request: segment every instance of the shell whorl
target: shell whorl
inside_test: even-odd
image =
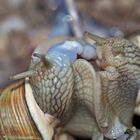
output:
[[[17,139],[40,140],[44,139],[45,140],[51,140],[54,134],[54,129],[59,121],[54,118],[54,117],[48,114],[45,114],[41,111],[34,98],[32,89],[29,83],[28,79],[24,80],[26,81],[21,81],[21,80],[8,86],[9,87],[4,88],[0,94],[0,136],[1,140],[8,139],[12,140]]]
[[[40,140],[42,139],[40,134],[37,128],[30,115],[25,99],[24,95],[25,91],[24,86],[24,82],[18,81],[18,83],[13,84],[4,89],[3,90],[0,96],[0,127],[2,130],[3,139],[29,139]]]

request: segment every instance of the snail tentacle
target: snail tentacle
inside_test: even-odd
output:
[[[52,63],[50,59],[49,60],[49,56],[48,58],[45,54],[34,53],[33,56],[38,57],[40,60],[41,58],[41,60],[44,64],[46,67],[51,67],[52,65]]]
[[[31,70],[27,70],[29,71],[26,71],[22,73],[20,73],[10,77],[11,80],[16,80],[23,79],[24,78],[33,76],[35,73],[35,71]]]
[[[84,35],[86,40],[90,39],[94,41],[95,42],[96,42],[100,45],[101,45],[106,42],[106,39],[103,38],[96,35],[94,35],[88,32],[85,32]]]

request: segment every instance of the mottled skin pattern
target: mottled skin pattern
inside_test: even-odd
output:
[[[62,61],[61,59],[57,60],[56,59],[51,63],[54,64],[50,67],[47,67],[47,70],[43,62],[40,62],[33,67],[31,67],[31,69],[33,68],[37,73],[29,79],[33,88],[34,94],[34,96],[38,104],[44,113],[48,113],[54,116],[58,119],[60,120],[60,126],[64,125],[63,126],[67,132],[71,133],[72,135],[77,136],[88,138],[94,137],[93,138],[93,140],[100,140],[99,137],[103,137],[103,136],[100,132],[96,122],[95,119],[94,110],[93,106],[94,106],[93,102],[94,98],[93,93],[95,91],[95,87],[94,86],[96,82],[96,77],[95,72],[91,64],[86,61],[81,59],[77,60],[74,64],[70,64],[66,59]],[[56,78],[57,76],[58,81],[54,83],[53,82]],[[57,90],[51,91],[51,90],[53,88]],[[61,84],[57,88],[58,83]],[[64,90],[60,91],[62,90],[60,89],[66,89]],[[57,106],[57,108],[53,107]]]
[[[50,58],[52,65],[47,67],[45,65],[42,61],[30,67],[36,74],[29,78],[33,89],[35,99],[40,107],[44,113],[48,113],[54,116],[59,119],[61,124],[65,127],[67,131],[74,135],[77,135],[83,137],[92,137],[92,140],[103,140],[103,134],[110,139],[117,138],[117,140],[123,140],[127,139],[122,136],[127,129],[132,129],[132,118],[137,95],[140,86],[140,48],[131,43],[126,40],[117,38],[111,38],[102,43],[97,43],[97,65],[103,69],[99,72],[95,72],[91,64],[85,60],[77,60],[74,64],[70,63],[69,59],[66,57],[65,59],[60,57],[56,58],[54,57]],[[131,140],[136,140],[135,135],[131,137]],[[87,120],[93,123],[86,122]],[[87,115],[83,115],[84,112]],[[87,134],[84,134],[86,130]]]
[[[95,112],[94,103],[96,99],[94,95],[96,94],[95,90],[97,85],[96,82],[96,75],[95,71],[90,63],[84,60],[80,59],[73,64],[74,72],[74,79],[75,83],[74,90],[74,95],[76,96],[75,101],[76,99],[76,112],[73,117],[67,125],[66,123],[66,130],[67,128],[69,132],[76,136],[84,137],[88,138],[92,138],[92,140],[103,140],[103,136],[100,132],[95,117]],[[71,129],[68,128],[70,127]]]
[[[58,119],[62,119],[65,121],[69,120],[68,119],[68,117],[66,117],[67,112],[70,112],[70,107],[72,103],[72,97],[71,99],[73,88],[73,76],[72,67],[67,59],[65,59],[63,60],[60,56],[60,58],[53,60],[52,61],[52,66],[48,66],[47,69],[43,62],[40,62],[33,67],[31,66],[37,74],[31,77],[30,80],[34,92],[34,96],[37,102],[41,109],[44,113],[48,113],[58,118]]]
[[[101,86],[101,93],[102,91],[100,98],[100,109],[101,109],[96,115],[97,120],[102,131],[106,135],[110,137],[110,136],[117,137],[112,133],[108,131],[115,131],[115,129],[119,129],[120,133],[124,131],[128,128],[131,129],[132,125],[132,119],[137,95],[140,88],[140,48],[136,46],[130,42],[124,39],[120,38],[110,38],[105,41],[101,44],[97,42],[97,54],[98,58],[97,62],[98,66],[102,68],[104,70],[99,72],[98,72],[100,76]],[[118,121],[118,123],[115,122],[116,118]],[[105,128],[104,124],[106,124]],[[120,124],[122,125],[120,128]]]

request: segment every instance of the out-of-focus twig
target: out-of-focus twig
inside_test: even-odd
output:
[[[72,20],[70,22],[74,33],[76,37],[82,38],[83,37],[83,33],[80,23],[78,14],[75,4],[73,0],[66,0],[66,3],[67,9],[69,13],[72,18]]]

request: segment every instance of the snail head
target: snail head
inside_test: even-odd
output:
[[[31,65],[31,69],[27,71],[20,73],[10,77],[10,79],[15,80],[22,79],[28,77],[30,77],[38,73],[35,71],[36,66],[37,68],[38,66],[38,64],[41,63],[43,63],[43,64],[46,68],[50,68],[52,65],[52,64],[49,58],[44,54],[34,53],[33,56],[39,58],[40,60],[39,63],[36,64],[35,63],[32,67]]]
[[[89,39],[95,42],[97,58],[97,63],[100,67],[104,68],[108,66],[111,66],[118,67],[126,64],[129,63],[129,55],[131,52],[132,51],[136,50],[133,47],[135,46],[132,43],[125,39],[117,37],[115,39],[115,37],[104,39],[106,38],[102,38],[96,35],[94,35],[88,32],[86,32],[85,35],[86,40],[90,40]],[[128,48],[129,46],[129,50]]]

